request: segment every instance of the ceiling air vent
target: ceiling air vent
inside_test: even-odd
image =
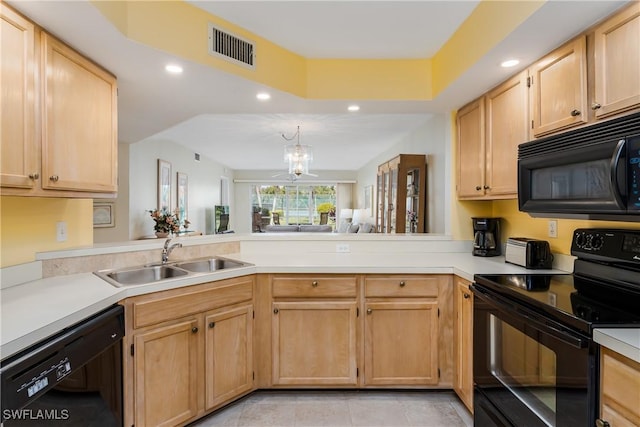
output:
[[[255,64],[254,59],[255,49],[253,43],[230,33],[223,31],[209,23],[209,53],[248,67],[255,70]]]

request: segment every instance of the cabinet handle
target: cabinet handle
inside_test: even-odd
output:
[[[485,185],[483,188],[486,190],[490,189],[490,186]]]
[[[193,332],[191,333],[197,333],[198,331],[198,327],[192,327],[191,331]]]
[[[54,182],[57,182],[59,180],[59,176],[55,175],[51,175],[49,179]]]
[[[274,314],[278,314],[279,313],[279,309],[278,308],[274,308],[273,312]]]
[[[483,188],[481,186],[477,186],[475,187],[476,191],[479,191]]]
[[[32,173],[34,174],[29,174],[29,178],[33,180],[37,180],[39,178],[39,174],[37,173]]]
[[[575,109],[573,110],[572,110],[570,114],[571,114],[571,116],[575,117],[580,115],[582,113],[579,110]]]
[[[606,421],[601,419],[597,419],[595,425],[596,423],[596,427],[610,427],[610,424]]]
[[[466,299],[470,298],[470,294],[466,293],[463,294],[464,299]]]
[[[318,286],[318,282],[317,281],[313,281],[312,283],[312,287],[316,287]]]
[[[367,308],[367,309],[366,311],[368,315],[372,314],[372,310],[371,308]]]
[[[601,104],[597,102],[593,102],[591,106],[592,110],[596,110],[601,108]]]
[[[215,326],[215,322],[210,322],[208,326],[210,327],[208,328],[214,328]]]
[[[405,282],[403,281],[402,280],[399,284],[400,287],[404,287],[405,286]]]

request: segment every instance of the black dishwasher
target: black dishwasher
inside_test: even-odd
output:
[[[0,367],[1,384],[2,426],[114,426],[121,427],[123,423],[122,388],[122,339],[124,335],[124,312],[122,306],[114,305],[77,323],[1,362]]]

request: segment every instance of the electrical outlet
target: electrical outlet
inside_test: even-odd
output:
[[[336,245],[336,252],[339,253],[348,253],[350,252],[350,248],[349,244],[345,243],[339,243],[337,244]]]
[[[556,307],[557,305],[557,296],[556,294],[552,292],[548,292],[548,302],[550,306]]]
[[[63,242],[67,240],[67,225],[65,221],[60,221],[56,223],[56,238],[58,242]]]
[[[548,236],[553,238],[557,238],[557,220],[549,220],[548,223]]]

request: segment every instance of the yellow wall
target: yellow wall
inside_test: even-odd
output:
[[[432,100],[478,60],[493,48],[546,1],[538,0],[500,2],[483,0],[451,38],[433,58],[401,59],[316,59],[302,57],[238,26],[183,1],[92,1],[93,5],[120,31],[128,38],[189,60],[240,76],[295,95],[311,99],[375,100]],[[208,23],[212,23],[222,29],[252,42],[256,49],[256,66],[253,70],[208,54]]]
[[[85,246],[89,246],[93,244],[92,200],[1,196],[0,201],[0,267],[4,267],[34,261],[36,252],[60,250]],[[67,221],[67,240],[63,242],[57,242],[56,235],[56,225],[57,221]]]
[[[524,1],[486,1],[481,1],[460,27],[435,55],[432,59],[433,65],[433,71],[432,92],[434,97],[439,94],[484,56],[546,2],[546,0]]]
[[[640,230],[640,223],[634,222],[618,222],[583,220],[558,219],[558,238],[548,237],[548,222],[550,218],[532,218],[527,214],[519,211],[517,200],[497,200],[492,202],[483,201],[465,202],[456,202],[457,205],[461,206],[468,218],[468,228],[471,228],[470,216],[489,216],[502,218],[501,225],[501,240],[505,242],[508,237],[525,237],[550,241],[551,251],[563,254],[570,254],[571,243],[574,230],[578,228],[619,228]],[[461,229],[457,234],[462,238],[469,239],[472,233]],[[491,209],[487,210],[488,203],[490,203]]]

